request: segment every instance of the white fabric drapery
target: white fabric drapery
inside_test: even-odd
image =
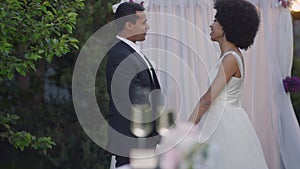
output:
[[[300,133],[299,126],[292,107],[289,94],[286,94],[283,88],[282,79],[290,75],[292,63],[292,51],[293,47],[292,26],[291,16],[288,10],[277,6],[278,0],[251,0],[254,4],[258,6],[261,16],[260,28],[254,44],[247,52],[244,52],[245,70],[244,103],[243,105],[250,117],[262,144],[267,163],[270,169],[294,169],[299,168],[300,162],[298,159],[300,155]],[[159,76],[162,88],[166,94],[168,102],[168,108],[173,110],[178,113],[177,120],[186,120],[194,108],[197,101],[207,88],[208,76],[208,71],[219,56],[218,47],[214,46],[207,38],[210,32],[209,27],[214,17],[213,0],[150,0],[148,9],[150,30],[146,41],[142,44],[144,51],[148,57],[155,61]]]
[[[168,0],[164,1],[158,0],[151,0],[149,3],[149,10],[148,17],[150,28],[146,41],[142,44],[145,54],[156,63],[156,69],[160,77],[161,85],[168,99],[168,108],[175,111],[178,115],[177,119],[186,120],[194,108],[197,101],[202,94],[207,90],[208,84],[208,72],[214,64],[218,57],[218,48],[215,44],[211,42],[209,37],[210,29],[208,26],[213,20],[214,13],[212,13],[213,3],[209,1],[205,2],[194,0]]]
[[[246,70],[244,93],[244,107],[248,113],[257,132],[261,141],[269,168],[274,169],[294,169],[299,168],[300,164],[299,160],[300,150],[300,132],[298,123],[291,103],[289,94],[285,93],[282,81],[286,76],[290,76],[292,64],[293,50],[293,43],[292,22],[289,10],[277,6],[277,0],[270,0],[268,1],[259,1],[259,5],[261,16],[261,20],[260,31],[256,39],[256,43],[250,51],[245,54]]]

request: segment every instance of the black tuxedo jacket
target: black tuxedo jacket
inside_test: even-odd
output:
[[[137,103],[147,103],[151,102],[149,99],[149,93],[155,89],[161,89],[154,70],[152,71],[153,75],[153,79],[145,62],[137,52],[124,42],[117,39],[115,45],[109,50],[106,67],[106,72],[107,88],[110,100],[109,105],[109,124],[112,128],[108,130],[108,149],[114,151],[121,151],[122,156],[127,156],[130,149],[136,147],[137,147],[136,136],[133,135],[130,129],[131,122],[130,119],[131,105]],[[159,135],[157,134],[154,121],[153,126],[153,131],[148,137],[152,138],[148,143],[147,147],[155,148],[155,146],[159,141]],[[119,166],[128,163],[128,158],[124,158],[117,155],[117,166]],[[128,136],[128,139],[120,139],[120,136],[118,133],[124,136]]]

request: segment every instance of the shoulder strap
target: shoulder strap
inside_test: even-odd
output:
[[[236,52],[232,51],[230,51],[226,52],[222,57],[222,61],[223,59],[223,58],[227,56],[229,53],[233,55],[236,59],[237,60],[239,69],[241,74],[241,77],[243,80],[244,76],[244,71],[243,62],[241,58],[241,56],[239,56]]]

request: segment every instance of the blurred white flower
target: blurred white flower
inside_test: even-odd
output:
[[[158,151],[163,153],[160,160],[160,168],[163,169],[208,169],[214,163],[209,159],[210,155],[214,153],[215,149],[209,145],[204,143],[202,145],[199,141],[199,133],[194,123],[186,122],[182,122],[177,124],[176,124],[175,128],[170,129],[166,135],[162,139],[161,145]]]

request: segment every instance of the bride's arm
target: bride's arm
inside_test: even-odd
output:
[[[213,82],[207,91],[201,98],[189,119],[189,121],[194,122],[195,124],[199,123],[200,120],[203,114],[209,109],[211,104],[219,94],[224,87],[228,82],[233,75],[239,70],[237,61],[233,55],[229,54],[229,55],[225,57],[222,61],[222,65],[221,65],[217,75]]]

